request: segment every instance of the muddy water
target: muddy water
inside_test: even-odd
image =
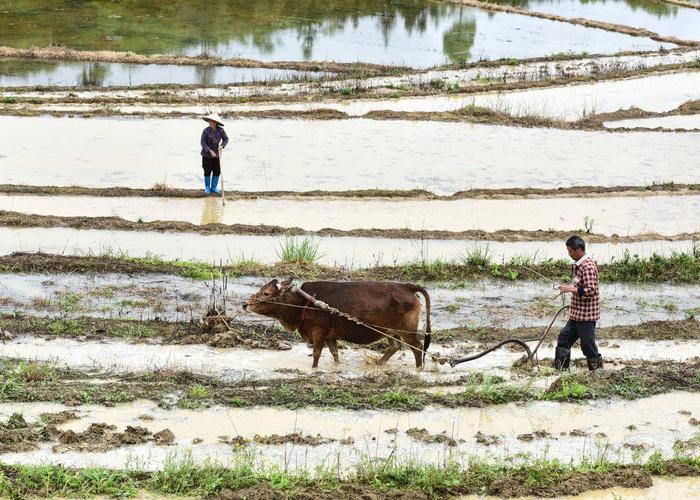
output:
[[[35,86],[96,86],[100,87],[121,86],[136,86],[150,84],[170,84],[209,85],[246,82],[264,82],[300,79],[316,79],[329,75],[324,73],[258,68],[205,67],[170,65],[150,65],[107,63],[73,62],[46,62],[11,60],[0,61],[0,87]]]
[[[167,427],[176,435],[176,445],[172,447],[140,446],[126,447],[101,454],[79,453],[52,454],[47,447],[31,453],[3,455],[4,463],[38,463],[53,461],[76,466],[89,464],[122,467],[129,456],[147,470],[162,467],[167,454],[192,450],[193,458],[200,463],[208,458],[228,463],[235,453],[231,446],[219,444],[219,436],[241,436],[250,439],[256,435],[285,434],[295,432],[338,439],[353,437],[354,445],[329,444],[316,447],[294,445],[276,446],[254,445],[254,453],[263,462],[311,469],[320,464],[350,466],[358,463],[363,456],[384,457],[393,454],[395,459],[440,464],[448,457],[462,463],[472,456],[496,459],[522,453],[534,458],[544,457],[576,463],[605,454],[607,459],[630,461],[633,453],[623,445],[646,444],[644,455],[656,449],[668,457],[673,456],[672,446],[676,439],[688,439],[695,433],[686,416],[679,414],[680,409],[700,414],[700,395],[689,393],[671,393],[636,401],[597,401],[583,404],[537,403],[526,405],[511,404],[485,408],[442,409],[432,408],[419,412],[346,411],[342,410],[322,411],[307,408],[300,411],[267,408],[229,409],[217,407],[199,411],[174,409],[168,412],[147,401],[109,408],[89,406],[78,407],[84,418],[59,426],[80,431],[93,422],[106,422],[122,428],[127,425],[139,425],[157,431]],[[445,433],[461,443],[451,448],[438,444],[424,444],[406,436],[406,430],[413,427],[423,427],[433,434]],[[42,412],[63,409],[57,405],[31,404],[0,405],[2,415],[20,410],[30,420]],[[501,444],[490,446],[478,444],[475,439],[476,432],[499,436]],[[518,435],[546,429],[552,436],[525,442],[517,439]],[[583,437],[568,436],[573,430],[581,430],[590,435]],[[137,418],[144,413],[153,416],[155,420],[145,421]],[[202,438],[202,444],[192,444],[193,438]],[[626,428],[633,424],[638,428],[633,432]],[[385,433],[390,429],[397,429],[396,435]],[[602,431],[606,436],[595,436]]]
[[[697,28],[700,24],[700,10],[665,3],[659,4],[651,0],[636,0],[597,2],[588,2],[584,0],[530,0],[524,4],[517,0],[488,0],[494,3],[504,4],[526,8],[530,10],[564,16],[570,18],[584,18],[647,29],[662,35],[677,37],[681,39],[696,40],[700,39],[700,33]]]
[[[640,119],[633,119],[605,122],[604,126],[611,129],[620,128],[636,128],[636,127],[653,129],[654,128],[661,128],[669,130],[681,129],[688,130],[700,130],[700,114],[696,115],[677,115],[671,116]]]
[[[365,0],[349,4],[343,0],[327,3],[321,8],[312,0],[296,1],[293,6],[277,1],[254,4],[241,0],[214,7],[200,1],[190,2],[179,1],[176,5],[137,7],[127,5],[103,7],[99,4],[85,8],[78,8],[64,0],[57,5],[30,7],[23,4],[12,8],[7,28],[0,37],[0,44],[16,47],[46,46],[54,44],[85,50],[124,50],[140,53],[163,53],[247,58],[270,61],[327,60],[346,62],[361,62],[429,67],[445,63],[463,63],[483,59],[538,57],[563,52],[609,54],[627,50],[657,50],[659,46],[672,47],[649,39],[513,14],[497,13],[451,4],[435,5],[423,0],[386,3],[378,0]],[[198,21],[203,10],[207,8],[209,22],[204,30]],[[86,18],[90,20],[92,30],[83,29]]]
[[[433,200],[296,200],[292,199],[254,200],[228,200],[225,208],[217,198],[189,199],[147,198],[111,198],[93,197],[0,195],[0,209],[40,215],[69,216],[82,216],[88,213],[94,217],[115,216],[134,221],[174,220],[200,224],[220,223],[296,227],[312,231],[327,228],[346,230],[362,228],[464,231],[474,229],[493,231],[504,229],[519,230],[575,230],[584,227],[584,215],[592,219],[594,231],[601,234],[626,236],[651,232],[669,236],[700,231],[700,196],[657,196],[641,198],[625,197],[598,199],[580,199],[478,200],[470,199],[449,201]],[[576,212],[569,209],[574,203],[577,207]]]
[[[123,231],[28,228],[24,229],[0,228],[0,256],[18,251],[33,252],[39,251],[55,254],[84,255],[125,254],[133,257],[158,256],[168,260],[196,260],[208,262],[235,262],[243,258],[256,260],[262,263],[275,263],[280,261],[280,251],[283,239],[275,236],[217,235],[202,236],[195,233],[167,233]],[[562,244],[558,242],[507,242],[440,240],[413,240],[354,237],[326,237],[318,241],[319,263],[349,268],[368,267],[382,264],[397,265],[413,262],[429,262],[433,260],[456,261],[473,249],[488,250],[494,262],[509,261],[515,257],[526,257],[541,260],[562,258]],[[590,245],[590,253],[598,263],[608,263],[614,258],[622,258],[627,254],[648,257],[654,254],[669,255],[675,251],[690,252],[693,248],[693,241],[646,241],[638,243],[609,243]]]
[[[700,72],[683,72],[647,77],[538,89],[469,95],[452,95],[363,100],[330,100],[307,103],[279,103],[224,105],[216,107],[223,113],[247,111],[264,111],[278,109],[293,111],[308,111],[318,109],[332,109],[344,112],[352,116],[360,116],[373,111],[437,112],[454,111],[473,105],[497,110],[516,116],[541,116],[561,120],[574,121],[593,113],[605,113],[635,107],[649,111],[660,112],[671,111],[687,101],[700,99]],[[122,113],[190,113],[205,114],[210,107],[193,105],[117,105],[111,107]],[[33,109],[57,112],[84,111],[100,109],[98,105],[47,105],[35,106]]]
[[[175,276],[156,275],[132,276],[121,274],[89,275],[61,274],[4,274],[0,278],[0,311],[7,313],[18,311],[39,315],[60,316],[68,312],[60,304],[61,297],[78,295],[74,310],[70,314],[109,318],[158,319],[170,321],[187,321],[200,319],[207,307],[210,293],[209,283]],[[435,330],[462,326],[473,327],[493,326],[513,328],[525,326],[545,326],[561,304],[554,291],[545,284],[534,282],[507,283],[485,280],[470,283],[459,289],[444,288],[438,285],[428,285],[432,300],[432,323]],[[632,324],[653,320],[677,320],[685,318],[687,313],[695,309],[700,301],[700,286],[691,286],[606,284],[602,289],[603,320],[601,326]],[[264,317],[242,311],[237,304],[258,290],[268,278],[250,278],[229,279],[228,313],[243,322],[261,322]]]
[[[227,130],[232,142],[221,163],[229,188],[243,190],[333,190],[373,188],[396,189],[426,189],[443,194],[467,188],[524,187],[554,187],[576,185],[641,185],[672,180],[681,184],[700,181],[694,157],[699,134],[588,132],[472,125],[453,123],[357,120],[341,121],[240,120],[228,122]],[[194,187],[202,184],[199,139],[204,123],[200,120],[140,120],[1,117],[0,135],[6,139],[0,152],[3,168],[2,182],[15,184],[151,187],[160,181],[174,187]],[[41,130],[43,141],[27,144],[25,138]]]
[[[180,369],[233,381],[254,378],[261,379],[274,379],[289,376],[276,371],[292,369],[311,375],[317,373],[325,377],[353,377],[390,372],[416,373],[413,355],[404,350],[392,357],[385,366],[376,366],[375,362],[383,353],[356,346],[340,351],[340,363],[335,363],[327,350],[323,351],[317,371],[311,368],[311,349],[302,343],[296,344],[288,351],[249,350],[233,348],[219,349],[201,345],[182,345],[136,344],[117,340],[81,341],[63,338],[58,339],[21,336],[3,345],[3,356],[31,360],[50,361],[73,368],[106,370],[112,373],[130,373],[147,370]],[[700,341],[655,341],[625,340],[618,343],[602,343],[599,350],[607,360],[686,361],[700,356]],[[523,352],[501,349],[473,362],[463,364],[454,369],[431,360],[426,363],[426,369],[418,375],[427,380],[451,381],[466,373],[489,372],[499,374],[507,373],[512,364],[522,357]],[[442,356],[457,358],[478,352],[481,348],[473,343],[463,343],[450,347],[440,345],[436,335],[437,344],[431,345],[431,351]],[[550,367],[555,345],[553,336],[541,349],[539,360]],[[576,360],[584,358],[577,348],[571,355]],[[530,384],[530,380],[520,381],[515,384]]]

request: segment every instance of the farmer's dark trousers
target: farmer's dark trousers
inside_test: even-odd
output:
[[[568,320],[565,326],[560,330],[555,353],[555,367],[560,370],[564,370],[569,368],[570,360],[570,350],[579,338],[582,350],[588,361],[589,369],[591,368],[591,363],[595,361],[596,367],[599,360],[602,366],[602,359],[598,351],[595,340],[595,321],[576,321]]]
[[[202,167],[204,171],[204,176],[208,177],[212,174],[215,176],[220,176],[220,158],[218,157],[215,158],[202,156]]]

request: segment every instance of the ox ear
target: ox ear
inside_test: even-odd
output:
[[[292,285],[294,277],[290,277],[281,283],[281,289],[289,289]]]

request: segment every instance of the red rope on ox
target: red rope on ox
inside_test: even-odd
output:
[[[307,310],[312,301],[311,299],[308,299],[300,314],[300,328],[302,327],[305,319],[306,313]]]

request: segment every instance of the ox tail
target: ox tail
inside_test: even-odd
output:
[[[412,285],[414,292],[422,294],[424,296],[426,308],[426,328],[423,345],[423,364],[425,364],[425,357],[431,342],[431,326],[430,307],[431,309],[430,297],[427,291],[422,287],[416,285]]]

